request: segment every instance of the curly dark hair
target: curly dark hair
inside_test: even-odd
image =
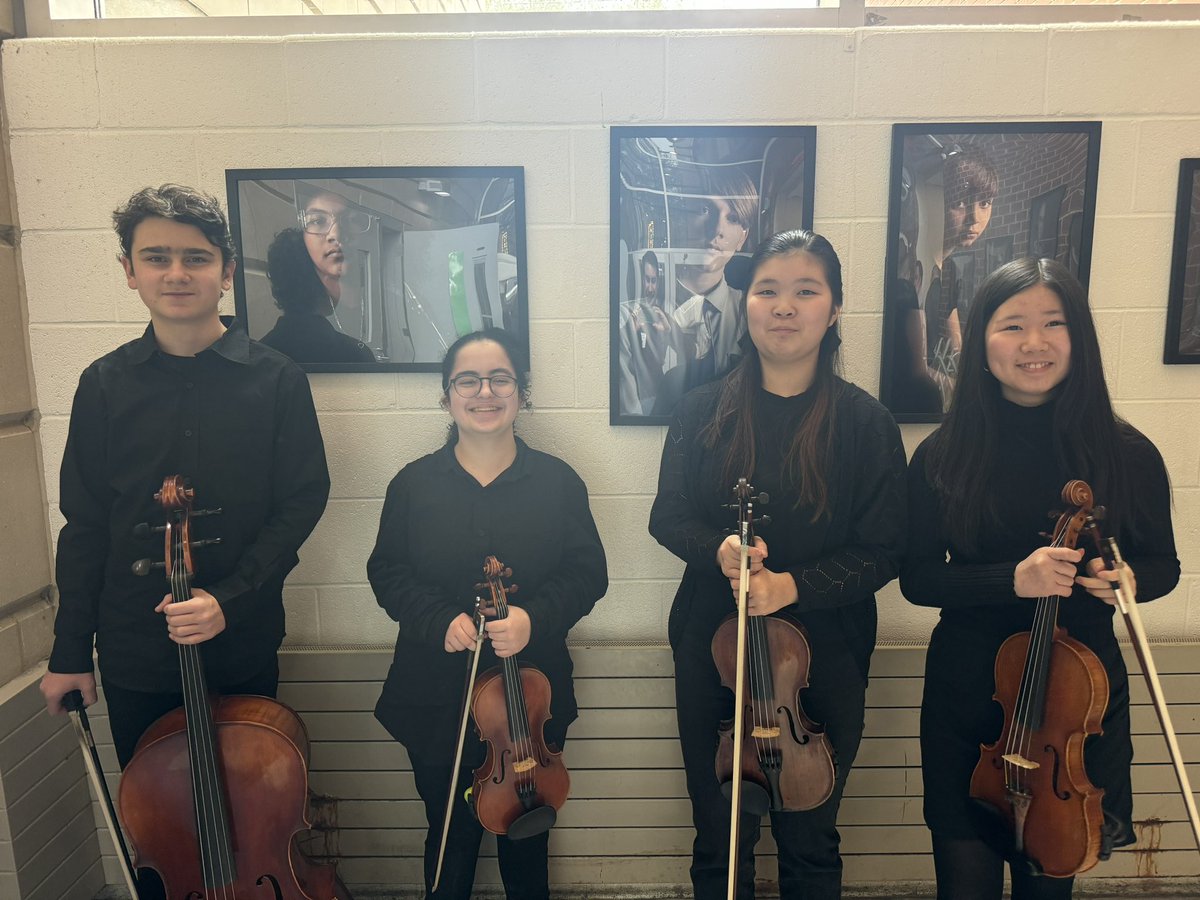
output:
[[[322,305],[328,303],[328,294],[318,275],[304,241],[303,233],[297,228],[286,228],[276,235],[267,252],[267,271],[271,292],[277,306],[285,313],[300,313],[317,311]]]
[[[228,220],[219,200],[214,196],[186,186],[168,183],[156,188],[146,187],[132,195],[126,203],[115,210],[112,215],[113,226],[119,238],[122,256],[131,259],[134,230],[146,218],[157,217],[194,226],[200,230],[209,242],[220,249],[224,266],[236,260],[236,252],[230,232]]]

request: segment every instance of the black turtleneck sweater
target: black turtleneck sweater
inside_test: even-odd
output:
[[[902,592],[914,604],[941,608],[941,619],[932,636],[927,658],[921,734],[927,821],[934,832],[957,833],[966,827],[965,801],[970,772],[978,758],[978,745],[996,740],[1002,723],[1001,708],[993,702],[995,654],[1008,635],[1029,630],[1037,602],[1017,597],[1012,584],[1016,565],[1049,541],[1040,533],[1054,530],[1050,510],[1063,510],[1060,493],[1067,480],[1087,477],[1087,473],[1063,471],[1052,450],[1055,403],[1029,408],[1002,402],[995,490],[999,492],[1001,513],[989,526],[977,553],[966,553],[945,530],[941,501],[925,469],[930,437],[917,448],[909,467],[909,511],[908,552],[900,577]],[[1126,674],[1113,627],[1114,608],[1077,586],[1072,596],[1061,600],[1058,620],[1068,633],[1094,650],[1108,672],[1112,697],[1102,737],[1087,741],[1087,767],[1093,781],[1107,790],[1105,809],[1122,821],[1128,833],[1131,804],[1128,767],[1129,735]],[[1155,599],[1174,589],[1180,572],[1171,526],[1169,482],[1163,462],[1152,442],[1127,425],[1121,432],[1124,477],[1130,479],[1130,496],[1139,498],[1138,508],[1124,511],[1118,542],[1136,577],[1139,603]]]

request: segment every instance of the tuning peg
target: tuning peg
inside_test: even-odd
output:
[[[199,517],[223,514],[223,508],[213,508],[211,509],[207,509],[193,510],[190,515],[194,518]]]
[[[132,533],[135,538],[142,539],[148,538],[153,534],[159,534],[166,531],[166,525],[152,526],[145,521],[134,526]]]
[[[1097,521],[1105,521],[1107,516],[1106,506],[1098,505],[1092,508],[1092,517]]]
[[[769,502],[769,494],[766,492],[761,492],[757,497],[757,502],[762,505],[767,505]]]
[[[222,543],[222,538],[218,537],[192,541],[190,546],[194,550],[206,546],[220,544]]]
[[[771,522],[771,517],[767,515],[764,515],[756,518],[756,523],[760,525],[769,525]]]
[[[1047,540],[1052,540],[1054,535],[1048,532],[1043,531],[1039,532],[1039,536]]]
[[[515,583],[506,586],[506,594],[514,594],[518,592],[519,586]]]
[[[1047,513],[1047,518],[1057,521],[1063,514],[1063,510],[1052,510]]]
[[[165,563],[161,561],[153,561],[147,558],[143,558],[135,561],[131,566],[131,571],[138,576],[145,576],[151,571],[156,568],[160,569],[165,568]]]

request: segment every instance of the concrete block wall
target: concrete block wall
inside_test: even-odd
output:
[[[112,207],[142,185],[183,180],[223,195],[225,168],[259,166],[497,164],[526,166],[534,412],[523,415],[518,428],[533,443],[565,457],[586,480],[611,563],[611,593],[577,629],[576,638],[663,640],[667,607],[682,567],[645,534],[663,430],[608,426],[608,128],[616,124],[816,124],[816,224],[841,252],[847,276],[844,346],[848,377],[871,391],[878,388],[890,125],[902,121],[1098,119],[1104,122],[1092,285],[1107,370],[1120,410],[1155,440],[1166,458],[1175,490],[1175,524],[1186,576],[1177,591],[1145,612],[1154,639],[1196,638],[1200,625],[1200,368],[1160,364],[1179,158],[1200,155],[1200,108],[1193,88],[1200,78],[1200,26],[1126,24],[1099,26],[673,33],[653,32],[246,38],[24,40],[3,46],[3,73],[29,305],[29,335],[41,410],[51,532],[59,528],[55,479],[78,372],[97,356],[143,330],[146,313],[118,273],[108,218]],[[333,476],[333,498],[287,589],[290,643],[377,643],[390,640],[394,627],[375,606],[364,575],[387,481],[402,464],[439,444],[444,432],[434,375],[313,375]],[[934,621],[930,612],[907,606],[893,584],[881,596],[881,639],[922,642]],[[905,426],[910,447],[930,429]]]

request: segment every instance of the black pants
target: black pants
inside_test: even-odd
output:
[[[952,838],[933,834],[933,849],[939,900],[1001,900],[1003,892],[1004,859],[982,840]],[[1025,867],[1009,865],[1012,884],[1011,900],[1070,900],[1073,888],[1074,878],[1055,878],[1031,875]]]
[[[424,803],[428,825],[424,855],[426,900],[468,900],[472,896],[478,852],[484,829],[464,799],[473,779],[473,769],[484,762],[484,745],[476,740],[472,729],[468,729],[459,779],[454,794],[454,804],[444,861],[437,891],[432,891],[443,827],[447,795],[454,760],[431,764],[412,758],[416,788]],[[497,835],[498,862],[507,900],[549,900],[548,873],[548,832],[515,841]],[[561,748],[565,740],[565,730],[555,729],[555,719],[546,724],[545,739],[552,749]]]
[[[154,722],[163,715],[183,705],[182,693],[157,694],[130,690],[106,683],[103,687],[116,754],[120,766],[123,771],[132,758],[138,741]],[[279,675],[277,659],[273,657],[269,665],[253,678],[241,684],[219,690],[221,695],[256,695],[274,698],[277,692]],[[166,895],[157,873],[147,868],[138,871],[138,889],[141,900],[158,900]]]
[[[778,849],[780,900],[837,900],[841,895],[842,868],[836,819],[847,776],[857,752],[863,728],[866,677],[845,647],[814,647],[809,689],[802,693],[800,700],[808,716],[824,726],[836,753],[838,769],[832,796],[821,806],[805,812],[771,812],[771,827]],[[715,756],[719,722],[733,717],[733,694],[721,685],[706,638],[685,633],[674,653],[678,723],[695,830],[691,876],[696,900],[723,900],[727,897],[730,809],[715,775]],[[759,837],[760,819],[748,816],[741,819],[737,900],[751,900],[754,896],[754,847]]]

